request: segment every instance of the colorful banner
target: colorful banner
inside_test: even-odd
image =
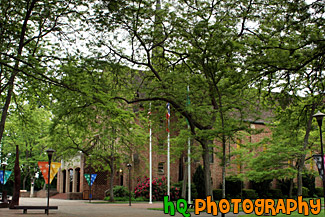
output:
[[[321,179],[323,180],[324,174],[322,168],[322,156],[318,154],[317,155],[313,155],[313,158],[315,162],[318,169],[319,174]],[[324,160],[324,165],[325,163],[325,155],[323,156]],[[325,168],[325,165],[324,166]]]
[[[38,165],[41,171],[44,178],[46,184],[48,184],[48,162],[38,162]],[[61,165],[61,163],[55,162],[51,162],[50,180],[50,184],[52,182],[55,176],[59,170],[59,169]]]
[[[0,173],[0,180],[1,184],[5,184],[6,184],[6,183],[10,176],[12,172],[13,171],[5,171],[5,175],[3,178],[3,170],[1,170]],[[4,183],[3,182],[4,179]]]
[[[88,183],[88,185],[92,186],[97,176],[97,174],[84,174],[85,177]]]
[[[166,131],[169,132],[170,132],[169,126],[170,124],[170,120],[169,122],[170,116],[170,105],[168,102],[166,105],[167,110],[166,117],[167,120],[166,125]]]

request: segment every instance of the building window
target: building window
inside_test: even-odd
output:
[[[165,163],[162,162],[158,163],[158,174],[164,174],[164,164]]]

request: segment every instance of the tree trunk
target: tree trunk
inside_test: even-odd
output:
[[[114,186],[114,175],[115,169],[114,171],[113,159],[111,162],[111,166],[112,165],[110,169],[111,169],[111,173],[110,174],[111,178],[110,179],[110,202],[114,202],[114,194],[113,190]]]
[[[204,175],[205,192],[205,196],[212,196],[213,198],[212,191],[211,180],[210,163],[209,154],[210,154],[207,142],[205,140],[203,147],[203,153]]]
[[[226,198],[226,140],[224,135],[221,137],[223,138],[222,141],[223,152],[222,163],[222,198]]]
[[[26,190],[26,187],[27,175],[23,178],[23,190]]]
[[[304,139],[304,145],[302,151],[305,151],[308,145],[309,138],[312,125],[313,116],[315,111],[316,106],[317,105],[313,104],[307,121],[306,131]],[[300,157],[298,165],[297,184],[298,184],[297,189],[298,187],[297,196],[301,196],[302,194],[302,174],[304,166],[306,154],[302,154]]]
[[[290,179],[290,183],[289,192],[289,198],[292,198],[293,184],[294,186],[293,179]]]
[[[19,163],[19,148],[17,144],[16,146],[16,157],[14,171],[15,180],[14,185],[14,190],[11,203],[10,202],[9,208],[14,208],[15,205],[19,205],[20,188],[21,182],[21,177]]]

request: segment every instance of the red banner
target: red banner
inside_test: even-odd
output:
[[[41,171],[44,178],[46,184],[48,184],[48,173],[49,169],[48,166],[49,168],[48,162],[38,162],[38,165]],[[53,162],[51,164],[50,182],[51,183],[58,171],[61,165],[61,163]]]

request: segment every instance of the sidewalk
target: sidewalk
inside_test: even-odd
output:
[[[84,200],[72,200],[50,199],[50,206],[57,206],[60,208],[57,210],[50,210],[50,214],[48,216],[57,217],[169,217],[170,215],[162,213],[164,211],[148,210],[148,208],[163,208],[163,203],[159,202],[151,204],[145,203],[133,203],[130,207],[128,203],[124,204],[109,204],[101,203],[90,203]],[[0,211],[0,217],[30,216],[47,216],[44,212],[44,210],[28,210],[27,214],[23,214],[23,210],[10,210],[6,208],[2,208]],[[35,205],[47,206],[47,198],[20,198],[20,205]],[[213,216],[203,213],[199,216],[205,217],[209,217]],[[237,216],[230,213],[225,216],[232,217]],[[176,213],[175,217],[182,217],[183,215]],[[190,216],[196,216],[193,212]]]

